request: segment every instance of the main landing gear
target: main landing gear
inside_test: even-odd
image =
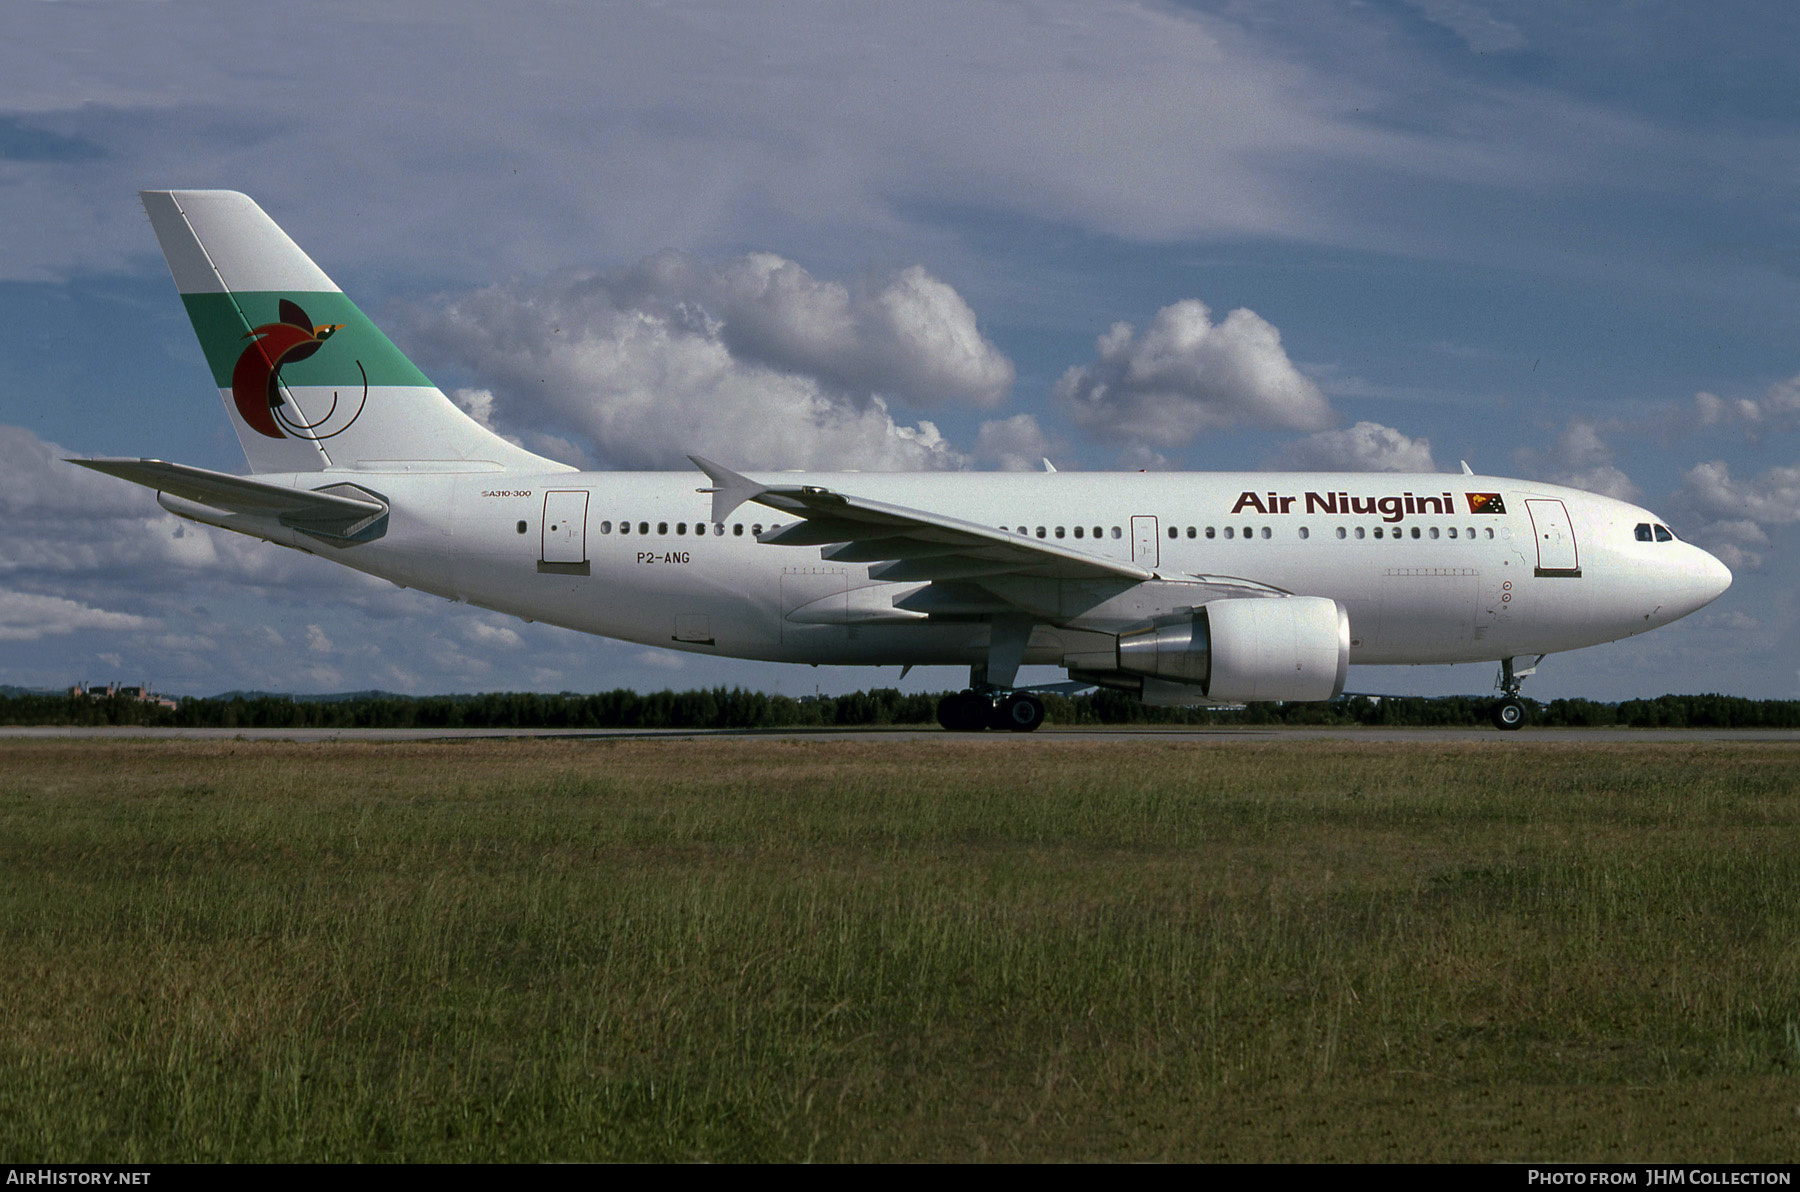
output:
[[[947,730],[955,732],[976,732],[988,729],[1029,732],[1039,728],[1045,717],[1044,705],[1036,696],[1026,692],[985,692],[967,690],[946,697],[940,701],[937,710],[938,722]]]
[[[1528,668],[1515,668],[1515,659],[1510,657],[1501,660],[1501,672],[1496,681],[1496,686],[1502,690],[1504,696],[1490,708],[1490,719],[1496,728],[1503,731],[1516,731],[1524,726],[1527,712],[1526,705],[1518,695],[1524,678],[1534,673],[1538,664],[1542,662],[1544,655],[1539,655]]]
[[[1002,617],[991,621],[987,661],[971,666],[969,689],[941,699],[936,713],[940,724],[951,732],[976,732],[988,729],[1032,732],[1043,723],[1046,711],[1041,700],[1033,694],[1013,689],[1034,626],[1029,619]]]

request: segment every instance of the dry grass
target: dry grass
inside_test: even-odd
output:
[[[1445,746],[1111,741],[1075,742],[865,741],[555,741],[389,744],[7,742],[0,751],[0,1151],[16,1161],[1065,1158],[1787,1160],[1800,1139],[1800,749],[1786,745]]]

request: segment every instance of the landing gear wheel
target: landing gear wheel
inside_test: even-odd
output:
[[[1523,727],[1526,719],[1526,709],[1522,700],[1514,697],[1508,697],[1495,703],[1490,711],[1490,718],[1497,729],[1504,731],[1515,731]]]
[[[944,697],[939,703],[937,709],[937,719],[944,729],[954,732],[977,732],[986,729],[992,712],[992,702],[970,690]]]
[[[1041,701],[1035,696],[1025,693],[1014,693],[994,703],[990,724],[992,728],[1021,732],[1035,731],[1042,723],[1045,717],[1045,710]]]

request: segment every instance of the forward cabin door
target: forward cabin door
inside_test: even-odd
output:
[[[1155,569],[1159,564],[1158,518],[1154,516],[1134,515],[1131,519],[1132,543],[1132,560],[1138,565]]]
[[[1577,546],[1571,520],[1563,501],[1556,499],[1528,499],[1525,504],[1534,528],[1538,558],[1535,574],[1540,577],[1577,577],[1581,575]]]
[[[545,493],[539,571],[575,572],[586,573],[588,558],[586,547],[586,528],[589,493],[585,491],[548,491]]]

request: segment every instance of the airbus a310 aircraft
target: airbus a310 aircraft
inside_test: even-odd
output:
[[[1544,655],[1628,637],[1703,608],[1730,586],[1730,571],[1641,507],[1561,486],[1473,475],[1326,473],[743,474],[696,455],[696,472],[584,472],[529,452],[482,427],[437,390],[248,196],[228,191],[152,191],[141,197],[253,474],[245,477],[144,458],[71,461],[152,488],[170,513],[314,554],[446,598],[612,638],[704,654],[810,664],[970,666],[970,687],[939,704],[945,728],[1034,730],[1045,716],[1041,699],[1016,684],[1022,664],[1062,666],[1073,684],[1124,689],[1155,705],[1327,700],[1343,692],[1349,664],[1501,662],[1498,728],[1524,723],[1518,685]]]

